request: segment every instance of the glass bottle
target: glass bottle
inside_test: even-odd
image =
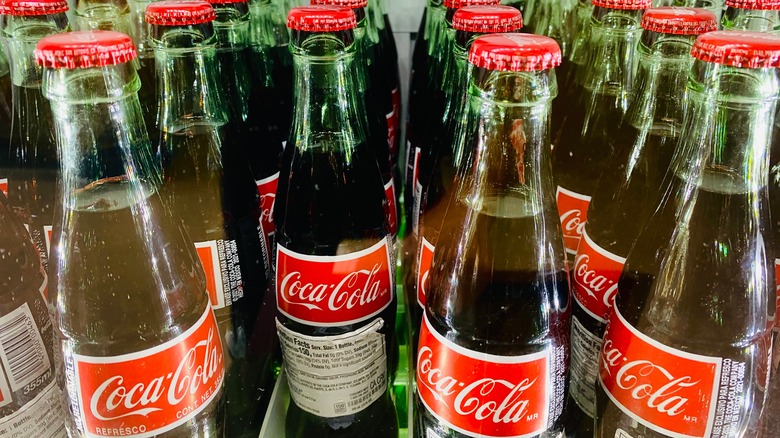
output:
[[[10,62],[13,100],[8,178],[8,191],[9,205],[27,227],[35,245],[40,253],[45,272],[49,272],[49,252],[52,241],[55,205],[58,197],[59,162],[51,110],[42,90],[42,71],[35,61],[34,52],[35,46],[42,37],[64,31],[69,27],[66,15],[67,3],[63,0],[33,2],[13,1],[7,3],[10,7],[0,9],[3,21],[0,30]]]
[[[466,109],[468,80],[468,51],[472,43],[479,37],[486,34],[518,31],[523,25],[522,15],[515,7],[499,6],[471,6],[457,9],[451,22],[456,32],[453,42],[453,58],[444,81],[450,85],[447,107],[441,121],[445,129],[441,141],[434,144],[418,157],[419,176],[416,180],[420,191],[419,215],[413,218],[415,225],[419,222],[420,245],[416,254],[413,281],[405,286],[412,327],[412,344],[416,352],[418,334],[425,305],[426,288],[429,282],[429,270],[443,217],[447,208],[447,202],[454,183],[457,168],[456,155],[464,152],[458,151],[463,135],[461,129],[465,122],[464,118]]]
[[[602,174],[595,187],[588,210],[588,218],[572,269],[572,294],[575,300],[572,309],[572,369],[567,410],[567,432],[579,436],[592,436],[595,413],[595,386],[597,381],[599,349],[624,261],[643,226],[652,213],[682,128],[687,79],[693,62],[690,52],[697,35],[717,29],[717,16],[704,9],[661,7],[645,11],[641,24],[643,31],[638,48],[638,68],[636,78],[636,96],[621,124],[612,129],[613,149],[608,168]]]
[[[725,0],[725,8],[721,22],[723,30],[745,30],[763,32],[775,32],[780,31],[780,1],[774,0]]]
[[[774,247],[769,226],[768,184],[769,147],[780,89],[776,73],[780,56],[780,38],[753,32],[720,31],[704,34],[696,40],[692,53],[695,59],[688,82],[686,108],[679,142],[656,207],[626,259],[599,358],[599,382],[596,399],[596,436],[612,438],[617,435],[652,437],[685,436],[754,437],[768,385],[771,354],[771,333],[775,311]]]
[[[560,62],[560,50],[554,40],[543,36],[510,33],[484,36],[474,41],[469,52],[470,72],[466,140],[470,147],[450,196],[436,248],[417,355],[417,395],[415,405],[415,436],[461,437],[474,436],[559,437],[563,432],[562,414],[568,370],[569,286],[561,229],[555,209],[554,190],[550,161],[549,122],[551,103],[557,92],[554,69]]]
[[[64,438],[66,414],[62,404],[63,399],[57,383],[56,360],[54,350],[54,336],[49,310],[40,280],[41,261],[28,233],[11,209],[4,194],[0,191],[0,292],[0,349],[3,359],[3,371],[0,375],[0,391],[4,402],[0,410],[0,418],[5,436],[22,436],[48,438]]]
[[[724,0],[653,0],[653,6],[656,7],[669,6],[682,7],[701,8],[706,9],[715,14],[719,21],[720,20],[725,8]]]
[[[268,340],[274,333],[270,261],[261,224],[256,188],[250,168],[238,149],[234,125],[228,124],[228,106],[218,72],[216,56],[216,39],[212,23],[215,17],[214,8],[204,0],[154,2],[146,8],[146,19],[152,26],[151,41],[158,68],[162,133],[160,149],[165,193],[175,214],[181,217],[188,235],[193,241],[206,275],[206,285],[225,349],[227,434],[234,437],[258,436],[274,380],[272,371],[276,345]]]
[[[254,101],[265,102],[257,107],[263,114],[258,118],[263,121],[262,128],[265,132],[262,137],[252,139],[258,145],[248,148],[249,160],[254,176],[260,198],[261,220],[269,248],[269,253],[273,255],[274,229],[273,213],[281,162],[281,157],[289,136],[292,115],[293,83],[293,73],[292,58],[289,48],[289,35],[286,25],[286,7],[278,0],[255,0],[250,3],[251,48],[252,48],[251,64]]]
[[[140,84],[134,62],[136,53],[130,36],[112,31],[65,32],[44,38],[36,45],[36,59],[43,67],[43,90],[51,105],[61,157],[63,195],[60,200],[62,235],[54,254],[58,279],[52,301],[55,305],[54,324],[65,375],[60,388],[66,393],[71,413],[67,427],[69,437],[104,436],[106,430],[128,436],[144,434],[160,437],[223,437],[224,405],[224,356],[216,320],[206,292],[206,283],[194,246],[163,193],[159,165],[153,156],[137,95]]]
[[[10,67],[2,43],[0,43],[0,191],[7,195],[8,184],[7,175],[9,164],[11,129],[12,111],[12,92],[10,71]]]
[[[533,0],[533,13],[534,21],[529,23],[529,32],[547,36],[556,40],[561,48],[563,56],[563,63],[556,70],[556,75],[562,78],[567,76],[567,59],[572,49],[573,37],[574,16],[577,4],[577,0]],[[526,8],[526,12],[530,12],[530,8]]]
[[[637,60],[636,49],[641,33],[640,23],[643,10],[650,6],[650,0],[595,0],[591,21],[586,32],[580,36],[582,40],[574,45],[584,44],[587,51],[586,61],[574,72],[578,77],[574,82],[567,96],[571,101],[558,102],[558,109],[569,112],[560,126],[553,152],[553,168],[557,186],[557,203],[570,262],[576,253],[583,227],[587,219],[587,208],[596,182],[609,161],[614,126],[622,119],[634,93]]]
[[[276,262],[277,305],[279,309],[277,326],[292,398],[286,417],[286,437],[398,437],[394,405],[390,395],[390,369],[396,362],[393,349],[396,308],[392,246],[386,215],[387,203],[381,174],[373,151],[368,144],[364,117],[356,112],[359,107],[353,71],[357,50],[354,33],[356,18],[351,9],[334,6],[312,6],[292,9],[288,17],[288,27],[292,29],[291,47],[295,66],[295,94],[293,131],[283,161],[275,212],[277,245]]]

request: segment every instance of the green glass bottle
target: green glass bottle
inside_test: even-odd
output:
[[[292,9],[288,17],[295,70],[295,94],[293,131],[283,160],[275,211],[277,247],[276,260],[277,305],[279,309],[277,325],[292,399],[286,416],[286,437],[398,437],[398,427],[391,392],[392,368],[396,362],[395,327],[397,299],[395,293],[393,244],[386,215],[388,204],[375,154],[369,144],[365,117],[357,112],[360,106],[354,75],[357,45],[354,33],[357,19],[351,9],[333,6],[311,6]]]

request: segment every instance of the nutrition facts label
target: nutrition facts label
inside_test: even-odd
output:
[[[373,323],[358,330],[337,336],[317,337],[303,335],[290,330],[277,321],[277,329],[283,353],[292,399],[302,409],[318,416],[330,418],[358,413],[380,398],[387,389],[387,366],[384,335],[378,332],[384,324],[383,319],[377,319]]]
[[[570,393],[575,401],[584,412],[592,418],[595,414],[595,387],[598,376],[598,357],[602,340],[591,333],[573,315],[571,330],[571,362]]]
[[[66,437],[65,426],[65,417],[61,401],[61,393],[53,380],[38,396],[18,411],[0,420],[0,437],[21,437],[54,438]]]

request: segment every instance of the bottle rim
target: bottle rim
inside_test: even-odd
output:
[[[42,67],[58,69],[79,69],[111,66],[128,62],[136,58],[137,52],[132,40],[128,35],[119,32],[95,30],[96,31],[78,31],[59,33],[42,38],[38,43],[34,52],[36,61]]]
[[[452,20],[452,27],[456,30],[478,33],[498,33],[511,32],[519,30],[523,27],[523,18],[521,12],[517,9],[510,6],[494,5],[488,6],[471,6],[459,9],[455,13]]]
[[[780,10],[780,0],[725,0],[725,6],[738,9],[755,10]]]
[[[36,16],[63,13],[69,10],[68,5],[66,0],[0,0],[0,15],[19,16]]]
[[[652,7],[652,0],[592,0],[593,6],[610,9],[627,10],[643,10]]]
[[[235,4],[247,3],[250,1],[248,0],[208,0],[210,4],[214,5]]]
[[[287,27],[293,30],[319,33],[343,31],[353,29],[357,26],[357,21],[355,13],[351,8],[339,6],[325,5],[312,5],[292,8],[288,14],[287,23]]]
[[[326,5],[347,7],[353,9],[366,8],[368,5],[368,0],[311,0],[311,5]]]
[[[168,26],[182,26],[195,25],[214,21],[216,18],[216,14],[211,4],[203,0],[165,0],[151,3],[147,7],[145,13],[145,18],[146,22],[153,25]]]
[[[444,0],[442,5],[446,8],[453,9],[458,9],[471,6],[494,6],[500,4],[501,0]]]
[[[557,42],[551,38],[539,35],[515,33],[505,33],[503,34],[491,34],[479,37],[473,43],[469,52],[469,63],[477,67],[497,71],[529,72],[547,70],[558,66],[561,62],[561,50]]]
[[[749,31],[735,31],[727,30],[706,33],[701,35],[696,39],[691,53],[694,58],[702,61],[735,67],[756,69],[761,68],[780,68],[780,37],[768,33]]]
[[[673,7],[659,7],[646,10],[641,21],[641,27],[646,30],[659,33],[681,35],[697,35],[717,30],[717,18],[714,13],[705,9],[697,8]]]

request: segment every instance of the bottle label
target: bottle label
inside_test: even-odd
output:
[[[392,90],[392,111],[386,115],[388,134],[388,142],[391,157],[396,157],[398,152],[397,147],[397,139],[400,129],[400,91],[397,87]]]
[[[576,255],[582,233],[584,229],[587,218],[587,211],[591,197],[568,190],[562,187],[558,186],[556,196],[557,203],[562,229],[566,251],[570,254]]]
[[[573,295],[575,299],[586,312],[599,322],[606,324],[615,297],[617,293],[618,282],[626,259],[606,251],[596,244],[588,235],[586,226],[583,232],[574,264],[573,279]]]
[[[7,198],[8,192],[8,179],[6,178],[0,178],[0,190]]]
[[[419,236],[419,222],[421,209],[422,195],[423,188],[419,178],[419,164],[421,156],[421,149],[416,146],[414,153],[413,178],[412,182],[413,186],[413,216],[412,221],[414,234]]]
[[[315,256],[296,253],[279,244],[277,246],[276,288],[277,294],[277,305],[280,312],[289,318],[301,323],[317,326],[340,326],[359,322],[377,315],[392,303],[393,295],[393,284],[390,254],[387,239],[383,239],[369,248],[353,253],[336,256]]]
[[[468,350],[444,338],[431,327],[426,314],[420,332],[416,379],[419,398],[429,412],[448,427],[470,436],[508,437],[535,436],[546,430],[548,422],[550,399],[550,363],[549,350],[525,356],[500,356]]]
[[[276,194],[280,173],[279,172],[262,180],[256,181],[258,192],[260,199],[261,221],[262,229],[265,235],[265,240],[268,246],[267,250],[270,253],[273,247],[274,235],[275,230],[274,225],[274,216],[273,218]]]
[[[396,198],[393,178],[391,177],[390,181],[384,185],[386,197],[388,201],[388,221],[390,233],[393,237],[397,235],[398,222],[397,221]]]
[[[381,318],[355,331],[336,336],[315,337],[303,335],[288,329],[277,320],[277,330],[282,350],[291,396],[296,405],[305,411],[321,417],[331,418],[359,413],[384,395],[387,389],[387,364],[385,338],[379,331],[385,324]]]
[[[21,437],[50,438],[66,438],[65,424],[66,418],[62,404],[62,394],[53,378],[51,382],[33,399],[18,410],[0,420],[0,437],[6,438]]]
[[[630,418],[657,432],[673,437],[729,437],[737,433],[744,407],[745,384],[746,364],[728,359],[693,354],[666,346],[645,335],[627,323],[616,306],[610,318],[600,356],[599,381],[609,398]]]
[[[220,392],[224,377],[224,363],[223,352],[215,317],[211,308],[207,306],[203,314],[197,323],[181,335],[161,345],[146,350],[114,357],[91,357],[73,353],[71,358],[66,358],[66,372],[73,413],[87,437],[133,436],[138,438],[155,436],[171,430],[189,421],[205,409]]]
[[[430,269],[432,265],[435,248],[425,237],[422,237],[417,274],[417,301],[420,307],[424,308],[425,306],[429,282]]]
[[[570,385],[569,393],[583,412],[593,419],[595,415],[595,387],[598,377],[599,354],[601,347],[602,339],[588,331],[579,321],[576,316],[572,316],[571,337]]]
[[[244,293],[237,248],[236,240],[211,240],[213,241],[199,242],[195,243],[196,250],[203,266],[206,277],[206,289],[212,306],[215,310],[229,307],[235,302],[242,298]]]

